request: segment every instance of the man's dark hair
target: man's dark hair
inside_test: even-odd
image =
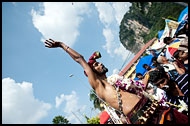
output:
[[[156,61],[157,63],[157,57],[153,57],[151,61],[151,62]]]
[[[159,79],[163,78],[167,78],[167,76],[163,67],[162,66],[158,66],[157,68],[158,70],[151,71],[149,74],[149,81],[153,83],[157,82]]]
[[[161,75],[160,71],[156,70],[152,71],[149,73],[149,81],[153,83],[157,82],[158,80],[162,78],[162,73]]]
[[[147,64],[143,64],[143,68],[147,69],[146,68],[146,66],[149,66]]]
[[[137,73],[136,76],[136,77],[141,75],[144,76],[140,73]]]
[[[167,44],[169,43],[166,43],[172,39],[173,38],[169,37],[165,37],[164,39],[164,43]]]

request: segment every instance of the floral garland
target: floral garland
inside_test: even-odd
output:
[[[115,87],[120,89],[126,91],[133,93],[140,97],[142,97],[142,95],[143,95],[153,101],[156,100],[160,102],[158,102],[160,105],[167,106],[166,104],[167,102],[166,103],[166,98],[165,93],[161,92],[161,93],[152,94],[148,93],[144,90],[145,86],[144,84],[138,81],[134,81],[134,80],[127,78],[122,77],[124,76],[119,76],[118,74],[114,74],[112,75],[107,78],[107,82],[113,86],[115,86]],[[180,105],[181,105],[178,111],[180,112],[184,111],[182,110],[188,111],[188,108],[185,102],[181,100],[180,101]],[[158,89],[157,91],[159,91]]]
[[[118,74],[114,74],[110,76],[107,78],[108,83],[112,85],[113,86],[115,86],[121,89],[122,90],[127,91],[133,93],[138,95],[136,96],[142,96],[143,94],[143,90],[144,92],[145,85],[137,81],[131,80],[133,79],[125,78],[122,76],[116,75]]]
[[[160,92],[159,93],[153,94],[148,93],[144,90],[145,86],[144,84],[138,81],[134,81],[134,80],[127,78],[122,77],[124,76],[120,76],[116,74],[114,74],[110,76],[107,79],[108,83],[109,83],[113,86],[115,86],[121,89],[122,90],[127,91],[131,93],[133,93],[140,97],[144,96],[143,95],[153,101],[153,100],[157,100],[159,104],[159,105],[166,106],[167,106],[166,101],[166,97],[163,91],[162,93],[161,90],[156,90]]]

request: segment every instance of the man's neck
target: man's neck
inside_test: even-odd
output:
[[[103,80],[106,80],[107,79],[106,74],[102,74],[104,75],[99,75],[99,78]]]

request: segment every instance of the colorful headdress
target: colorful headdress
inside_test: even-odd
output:
[[[93,68],[93,63],[97,62],[96,61],[96,59],[101,58],[101,56],[100,52],[96,51],[96,53],[95,51],[89,59],[88,63],[91,68]],[[86,72],[84,70],[84,74],[87,76]]]

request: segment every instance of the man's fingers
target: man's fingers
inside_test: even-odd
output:
[[[50,42],[46,42],[44,43],[50,46],[52,46],[52,43]]]
[[[47,40],[45,41],[51,43],[53,43],[51,41]]]
[[[50,48],[50,46],[46,45],[44,46]]]
[[[45,47],[51,48],[54,47],[55,41],[51,39],[47,40],[43,43],[45,43]]]
[[[49,40],[52,40],[50,41],[54,42],[54,39],[53,41],[50,37]]]

